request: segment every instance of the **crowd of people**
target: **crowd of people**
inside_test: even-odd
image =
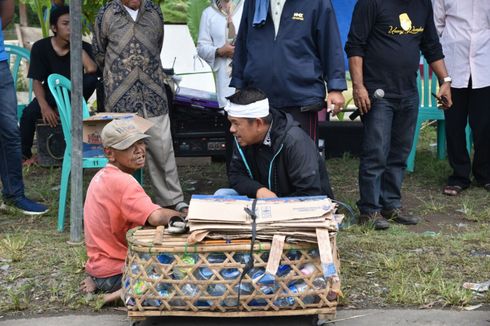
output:
[[[448,157],[453,172],[443,189],[444,195],[455,196],[470,186],[472,173],[477,185],[490,192],[490,35],[490,2],[474,0],[358,0],[352,14],[352,20],[345,48],[347,54],[355,104],[360,112],[363,128],[359,173],[359,222],[379,230],[388,229],[391,223],[418,224],[419,218],[403,213],[401,190],[408,156],[412,145],[419,108],[419,97],[416,80],[422,54],[439,80],[438,103],[445,113]],[[318,152],[318,111],[326,108],[333,116],[341,111],[345,102],[342,92],[347,89],[344,58],[335,12],[330,0],[312,0],[308,2],[285,0],[214,0],[202,13],[197,49],[200,56],[209,63],[215,75],[218,104],[226,112],[229,122],[227,145],[227,170],[230,188],[217,190],[216,195],[243,195],[253,198],[324,195],[334,198],[324,160]],[[89,259],[86,270],[89,275],[81,284],[84,291],[108,291],[107,301],[115,299],[121,286],[121,274],[127,248],[123,234],[134,225],[166,225],[172,216],[185,216],[187,209],[178,175],[170,131],[169,100],[165,85],[166,79],[160,58],[164,36],[164,20],[160,7],[149,0],[113,0],[101,8],[94,24],[92,45],[83,44],[84,96],[93,93],[97,72],[103,77],[106,111],[135,113],[152,122],[153,126],[144,135],[129,121],[113,121],[103,129],[102,140],[109,164],[95,175],[88,188],[84,210],[86,244]],[[50,23],[54,36],[38,41],[32,48],[29,77],[33,79],[36,99],[25,109],[18,128],[16,113],[16,97],[1,34],[0,39],[0,165],[4,203],[21,209],[25,214],[44,214],[48,208],[25,197],[22,179],[22,158],[30,159],[35,120],[40,118],[54,127],[58,122],[56,107],[46,87],[46,76],[55,72],[69,77],[69,12],[66,6],[57,6],[51,13]],[[144,166],[146,161],[154,194],[153,202],[131,175],[135,170]],[[1,23],[3,28],[12,20],[14,0],[0,0]],[[466,149],[465,128],[469,121],[474,144],[473,164]],[[384,96],[373,96],[377,90],[383,90]]]

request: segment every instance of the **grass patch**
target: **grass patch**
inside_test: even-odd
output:
[[[462,288],[464,282],[483,282],[490,279],[490,238],[490,194],[481,188],[472,187],[457,197],[443,196],[441,190],[450,172],[447,162],[437,160],[430,144],[435,141],[434,127],[427,127],[422,132],[422,137],[416,159],[415,172],[406,176],[403,191],[403,206],[411,214],[422,216],[423,220],[419,225],[412,227],[394,225],[384,233],[355,225],[348,227],[338,234],[338,247],[340,251],[343,298],[340,303],[361,308],[391,306],[458,307],[480,303],[490,304],[490,293],[478,295]],[[0,211],[0,306],[0,314],[10,316],[39,313],[57,313],[69,311],[96,311],[108,309],[101,307],[101,297],[94,295],[82,295],[78,290],[80,281],[84,278],[85,248],[81,246],[68,246],[69,234],[56,232],[60,168],[44,169],[36,166],[24,170],[27,195],[48,204],[51,212],[41,217],[29,217],[21,215],[14,210]],[[224,162],[214,162],[207,166],[191,166],[179,167],[179,172],[187,201],[193,193],[209,194],[227,185]],[[332,185],[337,198],[357,209],[355,204],[358,199],[358,159],[346,155],[340,158],[327,160],[327,165]],[[84,184],[85,190],[96,170],[84,170]],[[145,172],[145,189],[151,194],[149,174]],[[69,222],[67,217],[66,224],[68,230]]]

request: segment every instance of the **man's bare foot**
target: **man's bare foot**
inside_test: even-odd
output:
[[[120,289],[112,293],[105,294],[103,297],[104,304],[115,301],[119,299],[122,299],[122,289]]]
[[[95,283],[90,276],[87,276],[80,284],[80,290],[85,293],[94,293],[96,289],[96,285]]]

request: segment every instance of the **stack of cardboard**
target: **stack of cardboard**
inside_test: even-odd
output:
[[[323,229],[328,231],[331,236],[335,235],[342,220],[343,216],[334,213],[336,206],[330,199],[324,196],[315,196],[311,197],[298,197],[261,199],[257,200],[255,209],[256,219],[256,239],[271,240],[275,234],[285,236],[287,242],[317,242],[317,236],[316,229]],[[226,197],[194,195],[190,202],[189,214],[187,219],[191,234],[188,242],[198,242],[205,238],[216,239],[228,239],[250,238],[252,234],[252,218],[250,214],[252,208],[253,200],[246,197],[238,196]]]

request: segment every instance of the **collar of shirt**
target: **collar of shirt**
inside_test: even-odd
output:
[[[130,8],[126,6],[124,6],[124,7],[129,14],[133,20],[134,21],[136,21],[139,10],[140,9],[135,10]]]
[[[282,12],[285,4],[286,0],[270,0],[271,11],[271,15],[273,20],[275,31],[275,35],[277,36],[280,24]]]
[[[271,123],[266,135],[263,141],[263,145],[270,147],[272,146],[271,133],[273,122],[272,120]]]

